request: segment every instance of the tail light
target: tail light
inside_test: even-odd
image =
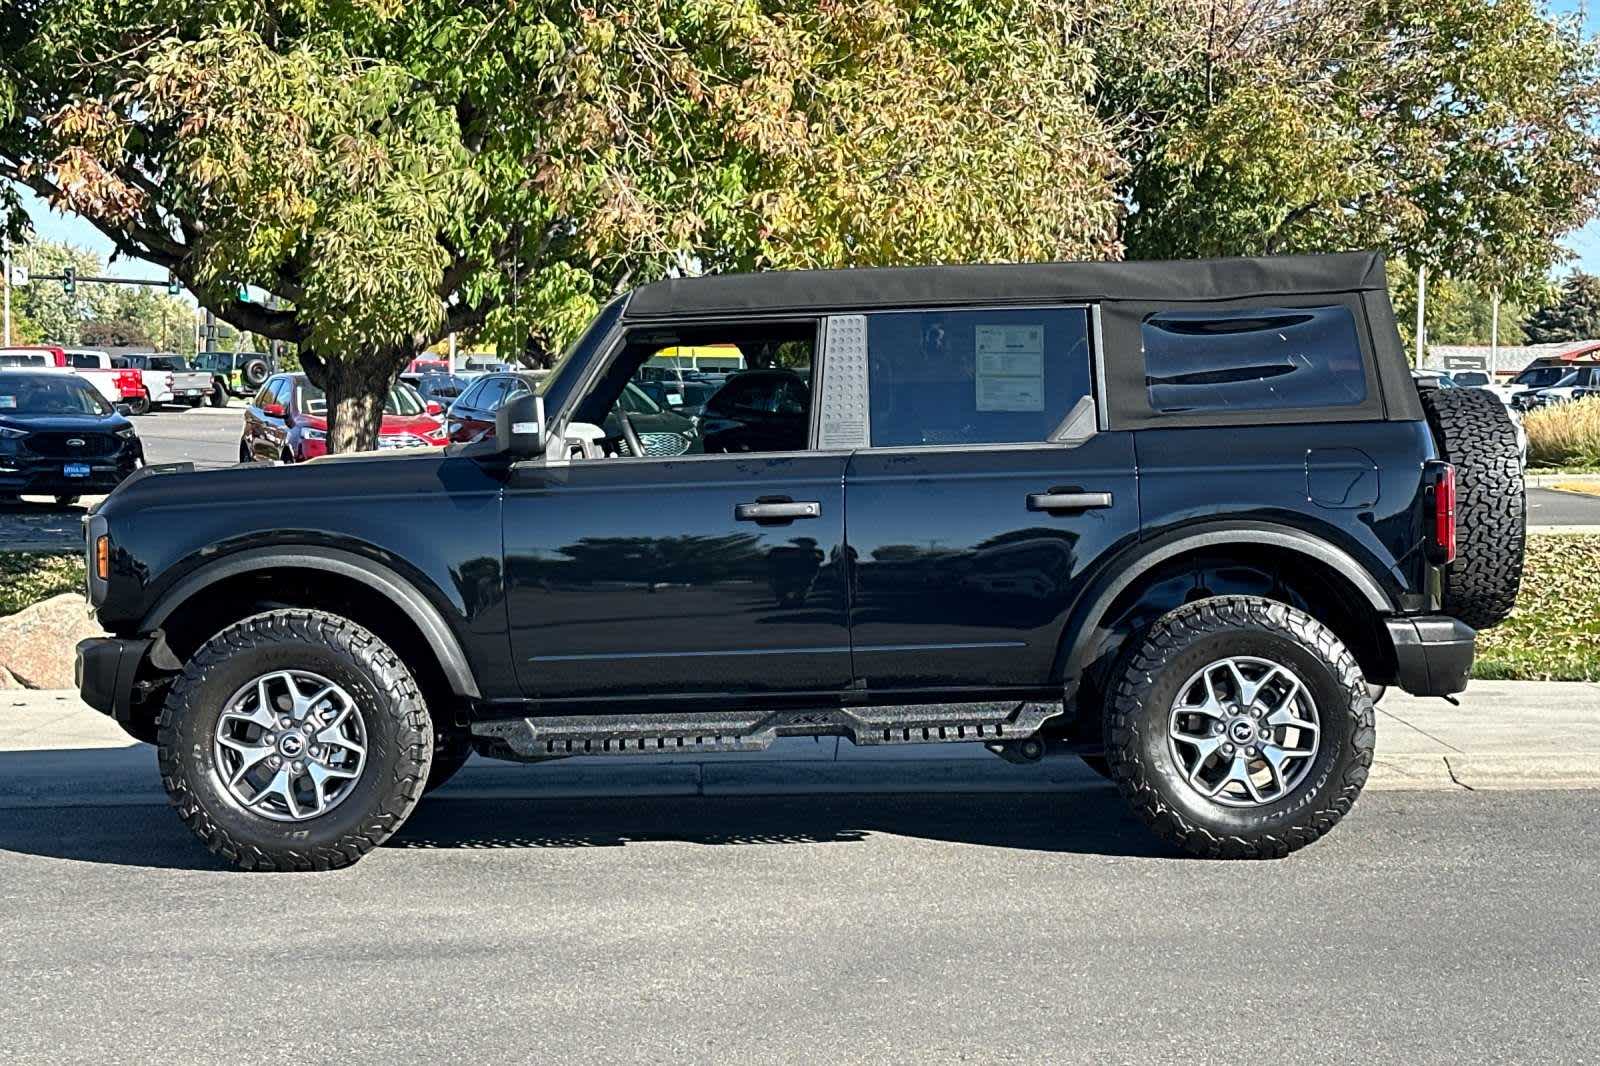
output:
[[[170,391],[172,389],[174,382],[174,375],[171,373],[166,373],[164,380],[165,388]]]
[[[1457,501],[1456,474],[1453,466],[1447,463],[1430,463],[1433,525],[1432,544],[1435,561],[1445,565],[1455,559],[1457,546],[1456,533],[1456,505]]]
[[[116,375],[115,381],[119,392],[124,396],[135,395],[140,391],[141,385],[140,376],[138,370],[119,370]]]

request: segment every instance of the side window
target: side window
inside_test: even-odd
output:
[[[470,384],[462,393],[456,402],[464,408],[476,408],[480,406],[479,402],[487,382],[481,379]]]
[[[67,353],[67,361],[69,366],[80,369],[99,369],[101,365],[98,357],[87,353]]]
[[[276,379],[265,382],[251,403],[259,409],[275,401],[274,396],[276,387],[278,383]]]
[[[1273,307],[1223,311],[1167,311],[1148,316],[1140,326],[1150,407],[1159,412],[1234,411],[1352,406],[1367,399],[1366,373],[1353,315],[1346,306]]]
[[[882,313],[867,315],[867,354],[872,446],[877,447],[1046,442],[1079,400],[1091,393],[1087,310],[1079,308]]]
[[[485,410],[492,411],[497,410],[502,405],[507,393],[508,383],[507,379],[496,377],[487,380],[479,397],[478,406]]]

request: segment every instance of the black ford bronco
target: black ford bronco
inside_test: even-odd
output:
[[[780,736],[838,734],[860,745],[975,742],[1012,761],[1076,753],[1113,780],[1155,832],[1196,855],[1279,857],[1318,838],[1352,807],[1374,757],[1374,698],[1381,686],[1443,696],[1465,687],[1476,632],[1510,612],[1521,576],[1525,510],[1515,431],[1496,398],[1476,390],[1419,391],[1407,372],[1378,254],[1240,260],[950,267],[700,277],[649,284],[607,305],[542,385],[505,396],[491,433],[449,449],[336,456],[299,466],[141,472],[106,499],[86,521],[90,601],[111,636],[78,645],[82,697],[158,750],[162,777],[180,816],[211,849],[250,869],[322,869],[349,864],[383,841],[472,754],[529,762],[582,756],[705,755],[762,748]],[[710,345],[740,366],[686,425],[739,427],[662,456],[642,445],[623,394],[650,359]]]

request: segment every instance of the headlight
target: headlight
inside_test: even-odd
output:
[[[429,440],[435,441],[447,439],[447,430],[445,426],[441,425],[425,433]]]
[[[302,432],[304,439],[315,441],[326,441],[326,431],[313,428],[303,428]]]
[[[0,438],[7,439],[19,439],[29,435],[29,431],[10,427],[0,427]]]
[[[115,431],[117,436],[124,439],[133,439],[136,435],[135,427],[130,426],[120,428]]]

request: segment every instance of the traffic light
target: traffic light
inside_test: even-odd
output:
[[[174,275],[169,272],[169,276],[167,282],[167,291],[169,295],[176,296],[180,294],[181,290],[181,285]]]
[[[64,292],[68,295],[74,295],[76,290],[76,272],[75,267],[69,265],[64,267],[62,281]]]

